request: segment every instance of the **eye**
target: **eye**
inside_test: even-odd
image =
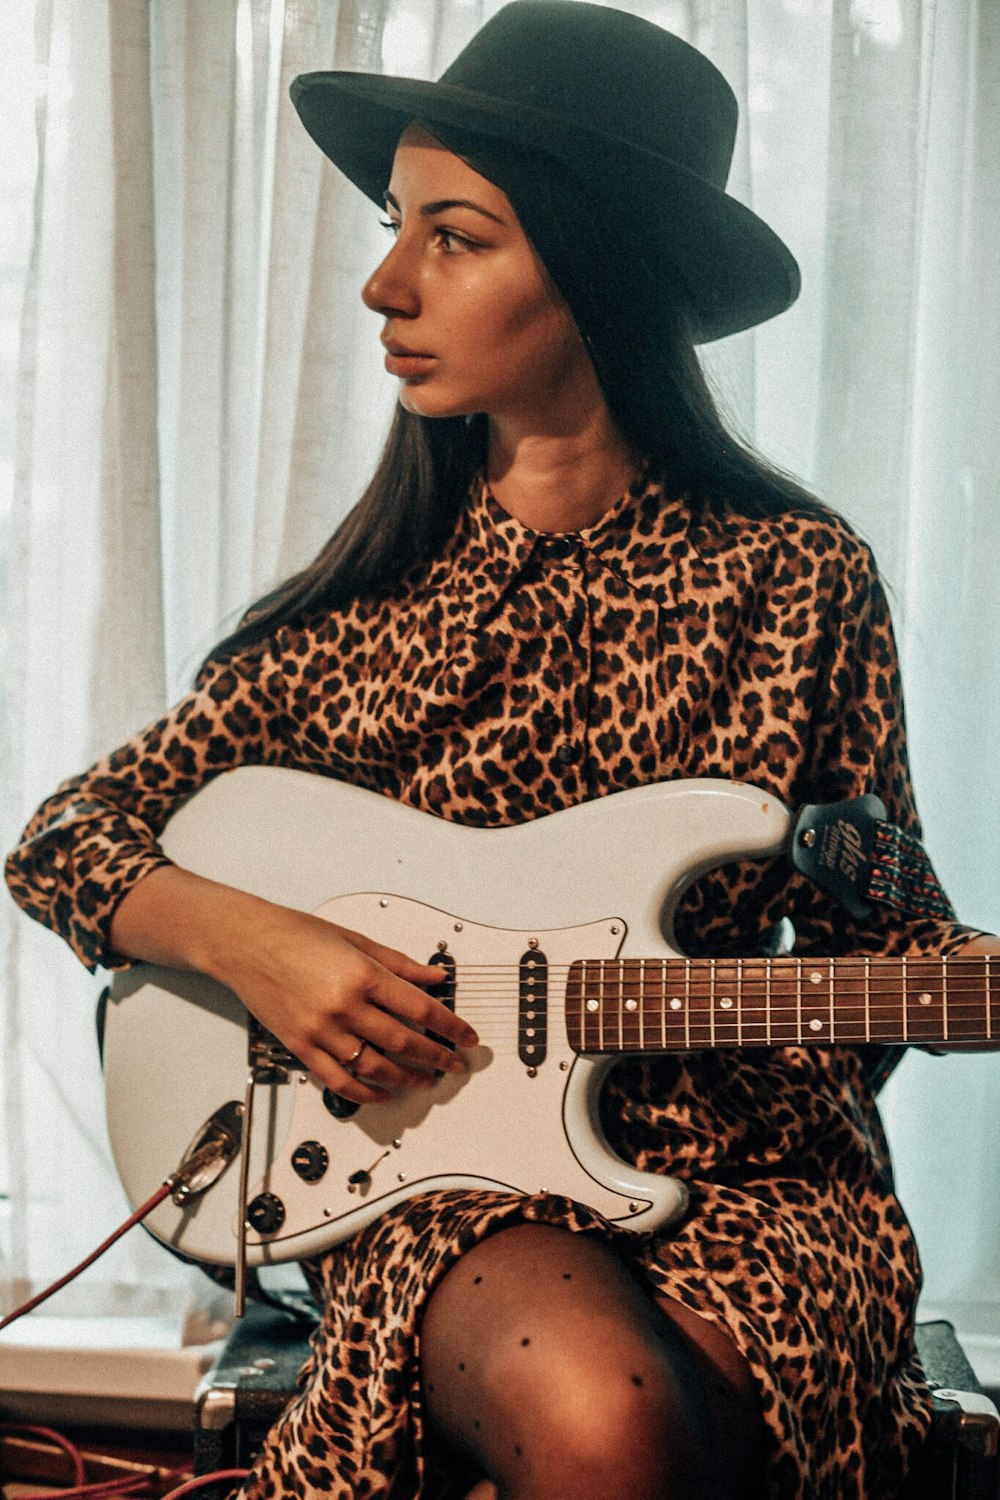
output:
[[[473,251],[479,248],[476,242],[447,228],[439,227],[436,232],[443,249],[447,253],[459,253],[465,251]]]
[[[401,226],[398,222],[390,219],[379,219],[378,224],[384,229],[394,236],[398,233]]]

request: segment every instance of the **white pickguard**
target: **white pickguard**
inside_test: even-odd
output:
[[[702,871],[732,857],[777,854],[789,831],[789,814],[774,798],[753,788],[717,781],[665,783],[608,797],[516,827],[487,831],[456,826],[345,784],[295,771],[257,767],[239,769],[212,781],[173,817],[162,840],[172,859],[196,872],[350,926],[425,961],[444,943],[456,966],[456,1009],[476,1027],[482,1044],[468,1053],[469,1075],[443,1077],[432,1091],[409,1090],[387,1105],[365,1106],[347,1121],[331,1118],[315,1080],[303,1073],[257,1092],[249,1196],[265,1190],[281,1199],[286,1219],[277,1234],[249,1236],[250,1263],[281,1261],[316,1253],[349,1235],[403,1197],[424,1189],[467,1186],[564,1194],[638,1230],[659,1227],[684,1211],[685,1188],[672,1178],[640,1173],[611,1153],[596,1120],[600,1083],[612,1060],[575,1057],[567,1045],[559,980],[574,959],[673,954],[671,916],[682,890]],[[139,1204],[175,1168],[200,1124],[227,1099],[242,1099],[247,1065],[245,1012],[234,994],[202,977],[143,965],[116,979],[107,1013],[105,1044],[109,1132],[128,1198]],[[146,1222],[157,1236],[195,1258],[227,1265],[235,1259],[236,1164],[185,1210],[165,1201]],[[517,1054],[517,963],[534,940],[550,966],[546,1058],[533,1072]],[[290,1161],[302,1141],[322,1142],[330,1163],[317,1182],[304,1182]],[[500,977],[486,984],[476,975],[485,964]]]

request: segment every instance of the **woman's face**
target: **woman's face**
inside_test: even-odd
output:
[[[385,318],[386,369],[400,379],[400,402],[407,410],[432,418],[485,412],[495,419],[543,430],[564,425],[577,396],[591,395],[596,386],[590,361],[569,310],[550,283],[505,194],[415,124],[401,136],[386,197],[387,227],[395,242],[362,291],[363,301]]]

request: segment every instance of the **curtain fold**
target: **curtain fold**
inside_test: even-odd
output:
[[[17,448],[6,607],[3,838],[9,848],[24,812],[75,766],[85,763],[160,710],[164,688],[159,518],[147,8],[143,0],[84,7],[46,0],[36,11],[38,168],[33,249],[22,322]],[[6,1111],[11,1179],[11,1260],[0,1276],[17,1284],[44,1283],[92,1248],[100,1228],[124,1217],[122,1197],[103,1136],[101,1086],[93,1021],[94,985],[42,931],[23,921],[6,900],[0,917],[6,960],[5,1008],[6,1066],[17,1087]],[[62,1307],[99,1312],[152,1307],[157,1298],[144,1282],[143,1242],[138,1240],[108,1258],[86,1291],[68,1290]]]
[[[33,255],[22,326],[17,482],[10,544],[3,829],[9,846],[26,814],[58,780],[129,734],[183,689],[198,658],[251,599],[310,558],[363,488],[388,422],[394,394],[379,361],[378,319],[362,308],[357,291],[382,250],[376,211],[334,173],[302,131],[286,93],[296,72],[337,66],[435,77],[497,5],[493,0],[91,0],[37,0],[40,161]],[[629,7],[705,48],[725,71],[740,98],[741,122],[731,186],[795,248],[805,273],[801,303],[776,322],[705,351],[706,362],[736,426],[850,518],[874,545],[891,590],[903,654],[914,766],[930,851],[964,918],[989,929],[1000,925],[1000,799],[995,795],[1000,688],[994,657],[1000,630],[1000,384],[995,353],[1000,344],[1000,13],[988,0],[639,0]],[[103,1135],[100,1078],[90,1020],[95,988],[56,943],[4,904],[7,1151],[14,1203],[0,1283],[42,1283],[82,1254],[125,1213]],[[885,1098],[902,1192],[924,1248],[930,1303],[951,1313],[1000,1372],[1000,1185],[992,1168],[1000,1142],[1000,1059],[908,1057]],[[186,1279],[157,1245],[132,1235],[62,1308],[163,1308]]]

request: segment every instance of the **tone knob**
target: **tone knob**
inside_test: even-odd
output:
[[[338,1119],[348,1119],[361,1107],[358,1103],[345,1098],[339,1095],[329,1088],[325,1088],[322,1096],[323,1104],[330,1114]]]
[[[274,1234],[283,1225],[286,1216],[284,1204],[279,1196],[265,1191],[253,1199],[247,1207],[247,1221],[258,1234],[266,1235]]]
[[[292,1168],[304,1182],[315,1182],[321,1179],[328,1169],[329,1159],[327,1151],[319,1141],[307,1140],[298,1145],[291,1158]]]

